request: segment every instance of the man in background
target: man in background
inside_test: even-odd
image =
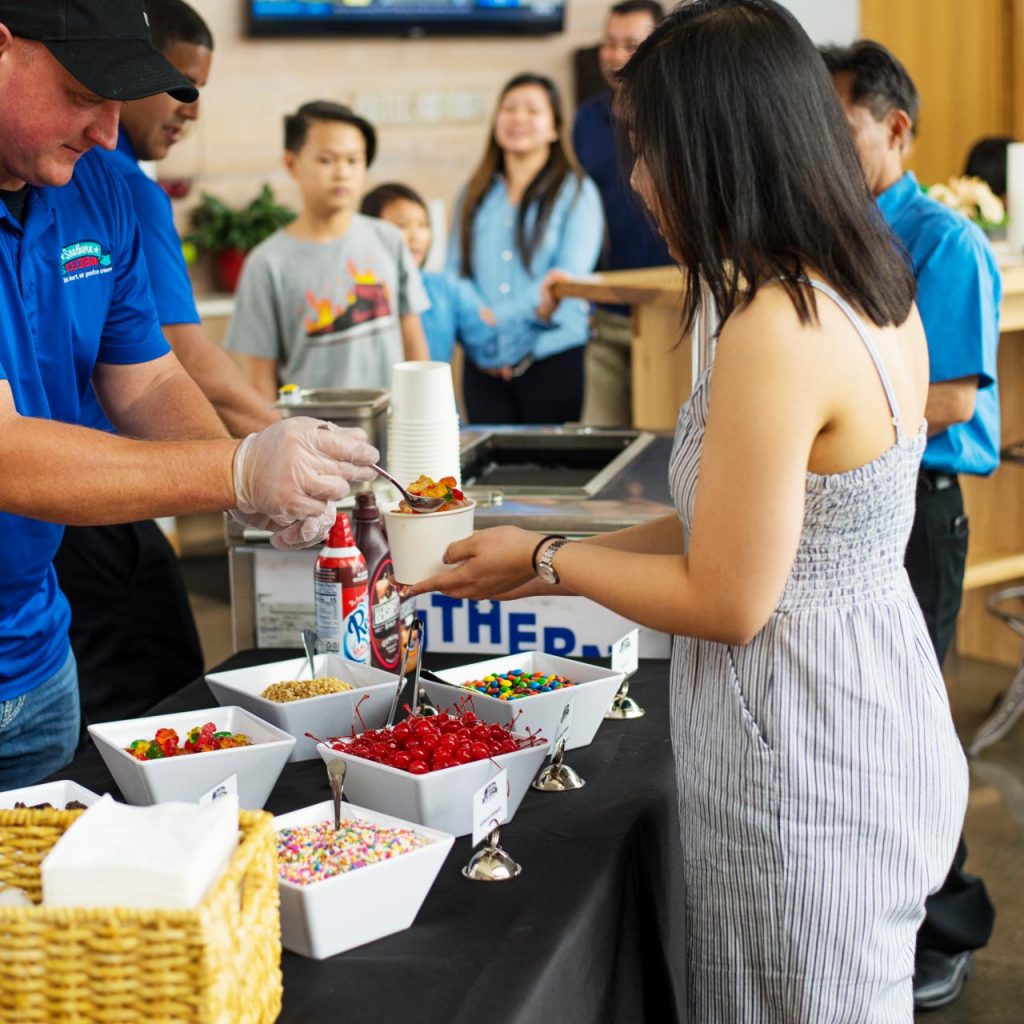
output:
[[[912,139],[920,99],[909,75],[893,54],[877,43],[862,40],[846,48],[826,47],[822,53],[844,109],[868,184],[884,216],[910,259],[918,284],[917,303],[929,345],[930,383],[926,407],[929,438],[918,479],[916,514],[904,562],[941,666],[952,640],[961,602],[968,541],[968,527],[958,474],[990,475],[998,466],[1000,429],[996,366],[1001,279],[987,240],[977,226],[923,194],[913,172],[903,172],[903,161]],[[945,884],[926,902],[926,918],[918,933],[914,986],[916,1008],[934,1009],[956,1000],[962,989],[974,950],[987,944],[995,915],[982,881],[962,871],[967,850],[962,838]]]
[[[629,171],[623,172],[612,119],[614,77],[663,17],[663,9],[656,0],[623,0],[610,8],[598,54],[600,67],[608,88],[579,106],[573,129],[573,143],[578,159],[600,191],[607,225],[606,245],[598,268],[602,270],[622,270],[671,264],[667,248],[654,229],[640,201],[629,184]],[[632,321],[629,306],[597,305],[594,311],[592,337],[585,351],[585,393],[583,419],[587,424],[603,426],[629,426],[632,422],[631,395],[631,363]]]
[[[78,666],[83,728],[90,723],[136,717],[204,672],[203,653],[178,561],[166,537],[153,519],[114,525],[68,527],[54,563],[60,585],[72,608],[70,635]],[[141,229],[142,248],[162,333],[177,357],[234,436],[240,437],[269,425],[278,418],[268,402],[249,385],[227,353],[207,339],[200,322],[168,196],[140,167],[138,161],[162,161],[199,115],[199,98],[189,103],[166,92],[127,102],[122,106],[116,149],[94,150],[83,157],[83,167],[97,160],[125,184]],[[197,91],[206,85],[212,61],[213,37],[203,19],[184,0],[145,0],[152,43]],[[114,430],[90,391],[83,400],[82,424],[102,430]]]

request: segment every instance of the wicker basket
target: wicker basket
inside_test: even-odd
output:
[[[0,907],[0,1021],[15,1024],[82,1022],[89,1024],[138,1024],[145,1021],[196,1024],[269,1024],[280,1014],[282,989],[279,902],[272,816],[262,812],[240,812],[242,838],[225,873],[195,910],[93,908]],[[41,899],[40,861],[82,811],[0,811],[0,885],[23,888],[35,902]]]

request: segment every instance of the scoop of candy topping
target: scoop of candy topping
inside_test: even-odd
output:
[[[422,475],[416,480],[409,484],[406,489],[412,495],[429,498],[437,498],[444,499],[445,504],[432,511],[439,512],[464,507],[468,504],[463,493],[457,486],[456,478],[452,476],[445,476],[436,482],[428,476]],[[430,514],[420,512],[403,500],[398,507],[398,512],[416,514]]]
[[[227,749],[252,745],[252,738],[240,733],[233,733],[228,730],[218,731],[211,721],[202,726],[196,726],[188,731],[184,744],[179,744],[179,736],[175,729],[159,728],[152,740],[140,739],[133,741],[125,750],[138,760],[147,761],[170,757]]]
[[[280,878],[299,885],[305,885],[337,876],[362,867],[388,860],[428,845],[431,840],[410,830],[380,826],[356,819],[341,819],[339,830],[335,830],[333,821],[326,820],[312,825],[283,829],[277,835],[277,853]]]

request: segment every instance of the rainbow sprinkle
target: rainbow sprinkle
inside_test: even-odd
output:
[[[277,850],[279,878],[300,885],[315,883],[367,866],[385,861],[428,845],[431,839],[410,830],[380,826],[356,819],[342,819],[337,832],[331,819],[313,825],[282,829],[277,835]]]

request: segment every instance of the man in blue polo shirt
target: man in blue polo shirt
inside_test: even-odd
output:
[[[612,118],[613,78],[663,17],[662,6],[655,0],[623,0],[610,8],[598,54],[600,69],[609,87],[580,106],[573,124],[573,144],[580,163],[597,186],[601,196],[607,227],[606,244],[599,267],[603,270],[622,270],[671,264],[665,243],[658,235],[622,169]],[[598,305],[594,309],[592,337],[586,348],[584,422],[602,426],[628,426],[632,424],[631,389],[632,322],[628,306]]]
[[[137,716],[202,673],[204,659],[185,584],[175,553],[157,523],[147,521],[66,529],[55,563],[59,584],[71,606],[70,637],[78,665],[83,731],[87,724]],[[250,386],[227,353],[204,336],[167,194],[141,169],[138,160],[161,161],[199,114],[199,100],[187,103],[167,92],[123,104],[117,146],[113,151],[93,150],[81,162],[100,161],[126,183],[139,224],[150,284],[164,337],[233,435],[242,437],[280,418],[265,399]],[[213,38],[204,20],[182,0],[145,0],[152,43],[197,90],[206,85],[212,58]],[[93,399],[91,412],[83,411],[82,423],[109,431],[114,429]]]
[[[911,141],[919,104],[916,88],[900,62],[881,45],[864,40],[846,48],[827,48],[822,51],[848,121],[869,186],[883,214],[912,263],[918,287],[917,304],[927,336],[930,362],[930,384],[926,407],[929,438],[918,481],[916,514],[904,562],[941,665],[951,642],[961,601],[969,532],[958,474],[990,475],[999,463],[1000,425],[996,370],[1001,279],[987,240],[975,225],[924,195],[913,173],[903,172],[903,159]],[[962,839],[952,868],[941,889],[927,900],[925,920],[918,935],[914,983],[915,1005],[921,1009],[937,1008],[955,1000],[962,990],[973,951],[988,943],[995,915],[982,881],[963,872],[966,850]]]
[[[347,480],[371,478],[370,462],[377,454],[360,433],[344,432],[312,420],[280,422],[240,443],[229,438],[208,402],[168,349],[155,314],[138,227],[124,183],[92,161],[70,180],[82,155],[94,147],[114,147],[121,102],[169,89],[190,102],[196,91],[151,45],[141,0],[0,0],[0,467],[0,721],[0,789],[31,784],[67,763],[78,737],[77,678],[67,636],[68,610],[51,563],[65,523],[91,524],[232,508],[246,521],[272,530],[278,547],[316,542],[334,518],[333,501],[348,491]],[[83,399],[93,390],[122,436],[80,427]]]

